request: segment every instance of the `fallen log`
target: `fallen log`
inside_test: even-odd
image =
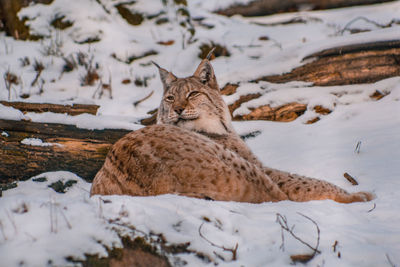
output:
[[[233,120],[267,120],[272,121],[289,122],[294,120],[303,114],[307,108],[307,104],[294,103],[290,103],[285,105],[273,108],[268,105],[264,105],[256,108],[250,108],[251,112],[249,114],[241,115],[237,115],[233,117]]]
[[[274,14],[278,13],[299,11],[304,10],[318,10],[347,7],[358,5],[367,5],[386,2],[390,2],[393,0],[289,0],[285,1],[277,0],[256,0],[250,2],[247,4],[235,4],[223,9],[217,11],[215,12],[222,15],[231,16],[235,15],[250,16],[262,16]]]
[[[315,59],[314,60],[294,69],[290,72],[279,75],[274,75],[264,76],[254,81],[266,81],[276,83],[284,83],[292,81],[301,81],[312,82],[318,86],[323,86],[344,85],[366,83],[373,83],[383,79],[396,76],[400,76],[400,40],[385,41],[357,44],[332,48],[306,56],[303,60]]]
[[[62,170],[67,170],[75,173],[87,181],[92,181],[95,175],[102,165],[110,147],[115,142],[130,131],[120,129],[90,130],[78,128],[72,125],[67,125],[52,123],[41,123],[22,121],[0,120],[0,185],[9,183],[13,181],[24,180],[43,172]],[[25,138],[37,138],[49,144],[46,146],[34,146],[21,143]]]
[[[80,104],[65,105],[45,103],[38,103],[18,102],[0,101],[1,105],[12,107],[19,110],[23,112],[32,112],[41,113],[46,112],[61,113],[65,113],[72,116],[81,114],[86,113],[96,115],[97,111],[100,106],[96,105]]]

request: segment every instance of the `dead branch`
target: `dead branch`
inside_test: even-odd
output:
[[[237,259],[237,254],[238,244],[237,242],[234,248],[227,248],[223,246],[218,245],[214,243],[208,239],[201,233],[201,229],[204,224],[204,221],[200,226],[198,230],[200,237],[204,239],[206,241],[212,246],[224,250],[222,251],[227,251],[232,253],[232,261],[238,260]]]
[[[304,217],[309,220],[316,226],[317,230],[317,242],[315,247],[312,246],[300,238],[293,232],[295,226],[289,227],[286,217],[281,215],[280,213],[276,213],[277,217],[276,222],[280,224],[281,228],[291,234],[292,238],[293,237],[300,242],[308,247],[313,250],[313,254],[306,254],[292,255],[291,258],[294,262],[300,262],[304,263],[307,262],[313,258],[317,253],[322,253],[318,250],[320,239],[320,230],[318,225],[314,220],[307,216],[303,214],[299,213],[298,214]],[[283,243],[283,239],[282,237],[282,241]]]
[[[355,178],[350,175],[350,174],[347,173],[347,172],[342,175],[353,185],[358,185],[358,183],[355,179]]]

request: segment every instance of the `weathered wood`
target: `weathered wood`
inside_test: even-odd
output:
[[[35,175],[48,171],[67,170],[75,173],[87,181],[91,181],[104,162],[105,157],[111,145],[130,131],[126,130],[104,129],[106,130],[93,130],[81,129],[71,125],[67,125],[50,123],[40,123],[20,121],[0,120],[0,184],[4,184],[17,180],[25,180]],[[52,146],[33,146],[22,144],[21,141],[26,138],[38,138],[47,143],[57,143]],[[1,135],[3,131],[8,134]]]
[[[19,110],[23,112],[32,112],[41,113],[46,112],[61,113],[65,113],[72,116],[81,114],[86,113],[96,115],[97,111],[100,106],[96,105],[83,104],[63,105],[58,104],[42,103],[15,102],[4,101],[0,101],[0,105],[1,104],[5,106],[9,106]]]
[[[315,53],[310,54],[302,59],[305,60],[312,58],[320,58],[334,56],[338,56],[353,53],[371,51],[389,50],[392,49],[400,48],[400,40],[385,40],[383,41],[370,42],[364,43],[354,44],[326,49]]]
[[[307,108],[307,104],[294,103],[290,103],[285,105],[277,107],[270,107],[269,105],[265,105],[255,108],[250,108],[251,112],[249,114],[241,115],[237,115],[232,119],[237,120],[267,120],[272,121],[289,122],[294,120],[305,112]]]
[[[252,1],[245,5],[241,4],[235,4],[231,6],[224,9],[218,10],[217,13],[223,15],[230,16],[239,14],[245,16],[260,16],[269,15],[277,13],[290,12],[298,11],[306,9],[307,10],[317,10],[337,8],[353,6],[358,5],[364,5],[380,3],[394,1],[392,0],[288,0],[284,1],[280,0],[256,0]]]
[[[291,72],[278,75],[263,76],[255,81],[261,80],[276,83],[283,83],[293,81],[303,81],[312,82],[316,85],[321,86],[344,85],[366,83],[373,83],[383,79],[400,75],[400,40],[390,41],[386,41],[338,47],[322,51],[305,57],[305,59],[315,58],[315,60],[294,69]]]

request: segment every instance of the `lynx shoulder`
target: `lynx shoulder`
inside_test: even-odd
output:
[[[214,71],[207,57],[200,64],[192,76],[185,78],[180,78],[157,65],[163,85],[163,95],[158,112],[157,125],[149,126],[128,134],[113,145],[107,156],[104,164],[94,179],[90,194],[122,194],[136,196],[144,196],[164,194],[175,194],[208,199],[258,203],[268,201],[277,201],[286,200],[301,201],[329,199],[344,203],[372,200],[374,196],[369,192],[350,193],[328,182],[296,175],[265,167],[261,163],[240,138],[233,128],[229,111],[220,94]]]

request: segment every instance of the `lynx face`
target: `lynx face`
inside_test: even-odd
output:
[[[230,114],[228,109],[220,94],[212,66],[206,58],[200,64],[193,76],[186,78],[178,78],[170,72],[159,67],[160,74],[164,89],[164,94],[159,108],[157,120],[157,124],[172,124],[192,131],[223,135],[232,132],[232,128]]]

